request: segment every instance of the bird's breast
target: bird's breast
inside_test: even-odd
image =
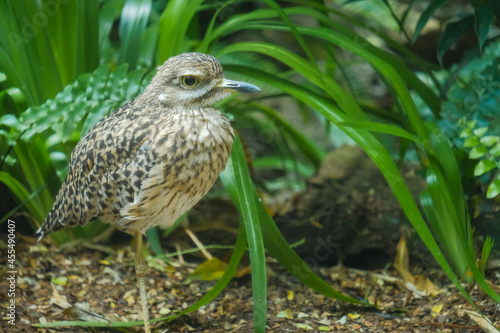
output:
[[[164,167],[163,171],[164,181],[180,191],[197,191],[204,194],[213,184],[223,170],[230,154],[234,135],[233,131],[227,119],[219,112],[220,116],[208,117],[193,117],[180,121],[177,125],[169,126],[170,131],[160,132],[157,138],[157,144]]]
[[[138,184],[132,201],[121,209],[120,213],[122,218],[118,223],[125,229],[135,229],[143,231],[157,225],[163,228],[169,227],[177,218],[189,209],[207,193],[224,169],[231,150],[234,134],[228,120],[220,112],[214,117],[184,117],[166,121],[158,120],[149,135],[151,141],[143,144],[144,154],[139,154],[134,163],[140,168],[144,168],[144,164],[148,164],[150,168],[144,180]],[[149,165],[142,155],[146,154],[151,157]]]

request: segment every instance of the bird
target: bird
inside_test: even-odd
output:
[[[228,118],[219,110],[213,107],[214,103],[225,98],[235,92],[244,93],[260,92],[260,88],[249,83],[226,79],[221,65],[217,59],[211,55],[189,51],[172,57],[160,66],[150,83],[141,94],[97,122],[77,144],[71,154],[68,173],[62,184],[53,206],[35,235],[40,240],[50,232],[79,225],[85,226],[89,221],[98,219],[136,237],[135,269],[141,300],[145,332],[150,333],[148,305],[145,279],[147,270],[142,251],[142,238],[147,230],[157,226],[164,229],[173,225],[176,220],[193,206],[208,192],[224,169],[230,154],[235,135]]]

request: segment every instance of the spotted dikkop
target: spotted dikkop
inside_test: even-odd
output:
[[[146,267],[142,253],[142,235],[149,229],[156,226],[166,228],[201,199],[212,186],[224,168],[231,151],[234,135],[228,119],[211,105],[235,92],[248,93],[261,91],[257,87],[248,83],[228,80],[224,78],[223,68],[213,56],[193,52],[178,55],[167,60],[158,70],[151,82],[142,94],[107,116],[95,125],[81,140],[72,151],[68,174],[62,185],[53,207],[36,234],[40,239],[49,233],[69,226],[84,225],[97,218],[137,237],[136,260],[136,271],[143,310],[145,331],[150,333],[148,307],[145,281]]]

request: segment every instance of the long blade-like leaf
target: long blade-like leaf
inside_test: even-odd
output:
[[[236,137],[233,147],[233,151],[224,171],[220,177],[224,185],[230,194],[234,202],[236,202],[245,226],[249,248],[251,264],[252,285],[254,316],[254,328],[255,332],[265,332],[267,299],[267,289],[266,266],[264,248],[264,243],[259,223],[259,216],[256,199],[253,193],[253,183],[251,182],[241,141]]]

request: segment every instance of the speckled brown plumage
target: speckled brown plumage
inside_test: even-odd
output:
[[[96,218],[111,224],[115,224],[124,231],[132,234],[138,231],[142,233],[154,226],[168,227],[206,194],[224,168],[231,149],[234,133],[226,117],[211,104],[226,97],[233,91],[246,92],[260,91],[257,87],[244,83],[224,79],[222,67],[213,56],[197,53],[186,53],[171,58],[161,66],[150,84],[141,95],[129,102],[100,121],[78,143],[71,156],[69,171],[51,210],[37,234],[41,238],[50,232],[69,226],[83,225]],[[199,83],[193,87],[187,86],[183,81],[187,76],[195,77]]]

